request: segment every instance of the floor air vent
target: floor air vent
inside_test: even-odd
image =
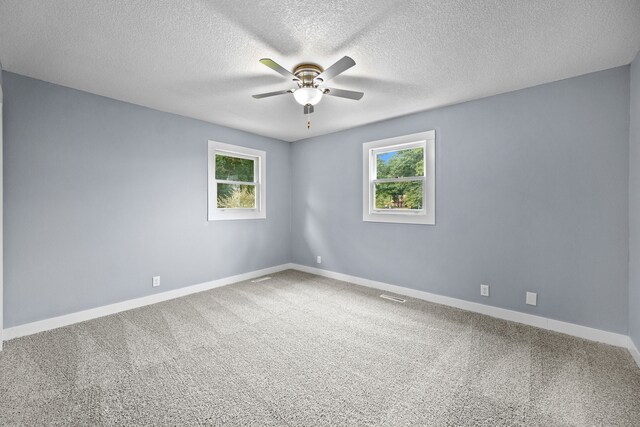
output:
[[[403,303],[407,302],[406,301],[406,300],[401,298],[389,295],[383,294],[381,294],[380,297],[386,299],[396,302]]]
[[[264,281],[269,280],[272,278],[270,277],[263,277],[261,278],[255,279],[250,282],[255,283],[256,283]]]

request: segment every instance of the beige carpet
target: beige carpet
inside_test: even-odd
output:
[[[391,426],[640,426],[640,372],[626,350],[595,343],[416,300],[402,304],[378,298],[381,292],[299,272],[285,271],[262,283],[245,282],[8,342],[0,358],[0,425],[246,425],[265,426],[368,425]]]

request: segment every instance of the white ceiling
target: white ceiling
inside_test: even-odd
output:
[[[302,2],[296,0],[262,1],[76,0],[54,1],[33,0],[0,0],[0,60],[6,70],[117,99],[289,141],[323,134],[400,115],[522,88],[630,63],[640,47],[640,0],[457,0],[373,0]],[[308,131],[302,109],[290,95],[258,100],[251,98],[252,94],[290,88],[289,82],[257,61],[268,56],[290,69],[301,62],[316,62],[326,68],[344,55],[352,56],[357,65],[332,81],[329,86],[366,92],[361,102],[325,96],[312,116],[312,128]]]

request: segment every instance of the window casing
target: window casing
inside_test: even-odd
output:
[[[266,152],[214,141],[209,141],[208,148],[208,220],[223,220],[262,219],[266,218]]]
[[[370,142],[363,144],[363,221],[420,224],[435,224],[435,130]]]

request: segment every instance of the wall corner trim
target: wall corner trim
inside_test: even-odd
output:
[[[142,297],[59,316],[16,326],[4,329],[3,337],[5,341],[20,337],[34,334],[105,316],[165,301],[212,289],[247,280],[257,277],[274,273],[291,268],[291,264],[281,264],[281,265],[253,271],[211,281],[184,287]]]
[[[625,335],[543,317],[482,304],[394,285],[350,275],[293,263],[291,268],[301,271],[372,288],[461,309],[501,319],[524,324],[589,340],[620,347],[627,348],[632,351],[630,345],[631,341],[629,337]]]

